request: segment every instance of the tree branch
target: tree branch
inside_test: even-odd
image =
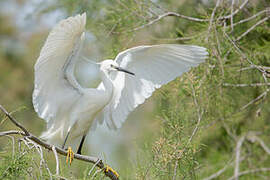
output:
[[[263,14],[264,14],[268,15],[266,14],[270,12],[270,8],[268,8],[266,9],[261,11],[252,16],[245,19],[243,19],[233,24],[233,26],[240,25],[238,24],[244,23],[253,19]]]
[[[264,142],[264,141],[257,136],[253,134],[249,134],[247,137],[248,140],[254,143],[255,141],[259,142],[261,146],[268,155],[270,155],[270,149]]]
[[[238,177],[244,175],[252,173],[263,172],[270,171],[270,168],[258,168],[256,169],[255,169],[243,171],[239,173],[238,173],[237,177],[234,176],[228,179],[229,180],[239,179],[238,178]]]
[[[250,87],[265,86],[270,86],[270,83],[258,83],[244,84],[237,84],[223,83],[223,86],[238,87]]]
[[[209,37],[212,27],[214,19],[215,14],[218,7],[220,3],[220,0],[217,0],[214,10],[212,12],[210,21],[208,29],[208,34],[206,38],[206,41],[208,41]]]
[[[5,108],[1,105],[0,104],[0,108],[7,117],[18,127],[24,132],[26,136],[29,136],[30,134],[23,126],[12,117],[10,113],[7,112]]]
[[[232,13],[229,15],[218,18],[220,20],[229,19],[233,16],[235,15],[242,9],[246,6],[249,0],[247,0],[241,4],[241,6]]]
[[[259,21],[251,27],[237,38],[236,41],[238,41],[248,34],[250,32],[259,25],[263,23],[269,19],[270,17],[270,16],[268,16],[263,19]]]
[[[202,179],[205,180],[211,180],[216,178],[226,171],[228,168],[228,167],[232,166],[235,162],[233,160],[232,162],[228,162],[224,167],[215,173],[206,178]],[[244,159],[245,160],[246,157],[241,157],[240,160],[241,163]]]
[[[156,18],[152,20],[146,24],[140,26],[128,31],[125,31],[125,33],[130,32],[136,31],[144,28],[153,24],[166,17],[171,16],[172,16],[188,20],[198,22],[206,22],[210,20],[208,19],[203,19],[192,17],[187,16],[174,12],[167,12],[165,13],[160,15]]]
[[[58,147],[56,147],[43,141],[29,132],[29,131],[18,122],[17,122],[15,118],[11,116],[11,114],[1,105],[0,104],[0,108],[3,113],[11,120],[11,122],[21,129],[24,132],[12,130],[10,131],[0,132],[0,136],[2,136],[14,134],[18,134],[23,136],[37,144],[47,149],[62,155],[65,156],[67,156],[67,151]],[[103,170],[104,174],[108,177],[113,180],[117,180],[119,179],[111,170],[106,168],[106,166],[99,158],[95,157],[82,155],[78,154],[74,154],[74,158],[82,161],[89,162],[93,164],[96,164],[96,166]]]
[[[235,158],[235,162],[234,177],[235,179],[238,180],[239,172],[240,157],[241,153],[241,147],[245,139],[245,136],[242,136],[237,142],[236,149]]]

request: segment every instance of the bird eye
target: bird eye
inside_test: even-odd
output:
[[[111,68],[115,67],[111,64],[111,66],[110,64]]]

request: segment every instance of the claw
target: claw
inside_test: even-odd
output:
[[[68,147],[66,161],[67,165],[69,162],[70,166],[74,158],[74,152],[73,152],[71,147]]]
[[[119,178],[119,174],[109,166],[107,165],[106,164],[105,172],[107,173],[111,173],[118,179]]]

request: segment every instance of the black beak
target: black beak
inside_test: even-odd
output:
[[[120,67],[115,67],[116,70],[124,72],[132,75],[135,76],[135,74],[131,72]]]

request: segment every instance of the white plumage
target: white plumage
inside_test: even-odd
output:
[[[79,138],[87,134],[91,126],[95,126],[99,123],[105,122],[109,128],[115,129],[120,128],[122,124],[127,118],[129,113],[151,96],[156,89],[173,80],[185,72],[201,63],[206,59],[208,54],[205,48],[197,46],[187,45],[166,44],[149,46],[140,46],[129,49],[118,54],[115,60],[106,60],[97,64],[100,71],[100,75],[102,80],[98,88],[86,88],[81,86],[74,74],[74,70],[77,62],[81,59],[81,50],[84,39],[84,35],[86,20],[86,13],[62,20],[50,33],[42,49],[39,57],[35,65],[35,88],[33,94],[33,103],[35,110],[39,116],[47,121],[47,131],[42,134],[42,138],[57,145],[61,145],[69,132],[67,144],[71,145]],[[131,71],[135,76],[130,73]],[[120,72],[125,71],[126,73]]]

